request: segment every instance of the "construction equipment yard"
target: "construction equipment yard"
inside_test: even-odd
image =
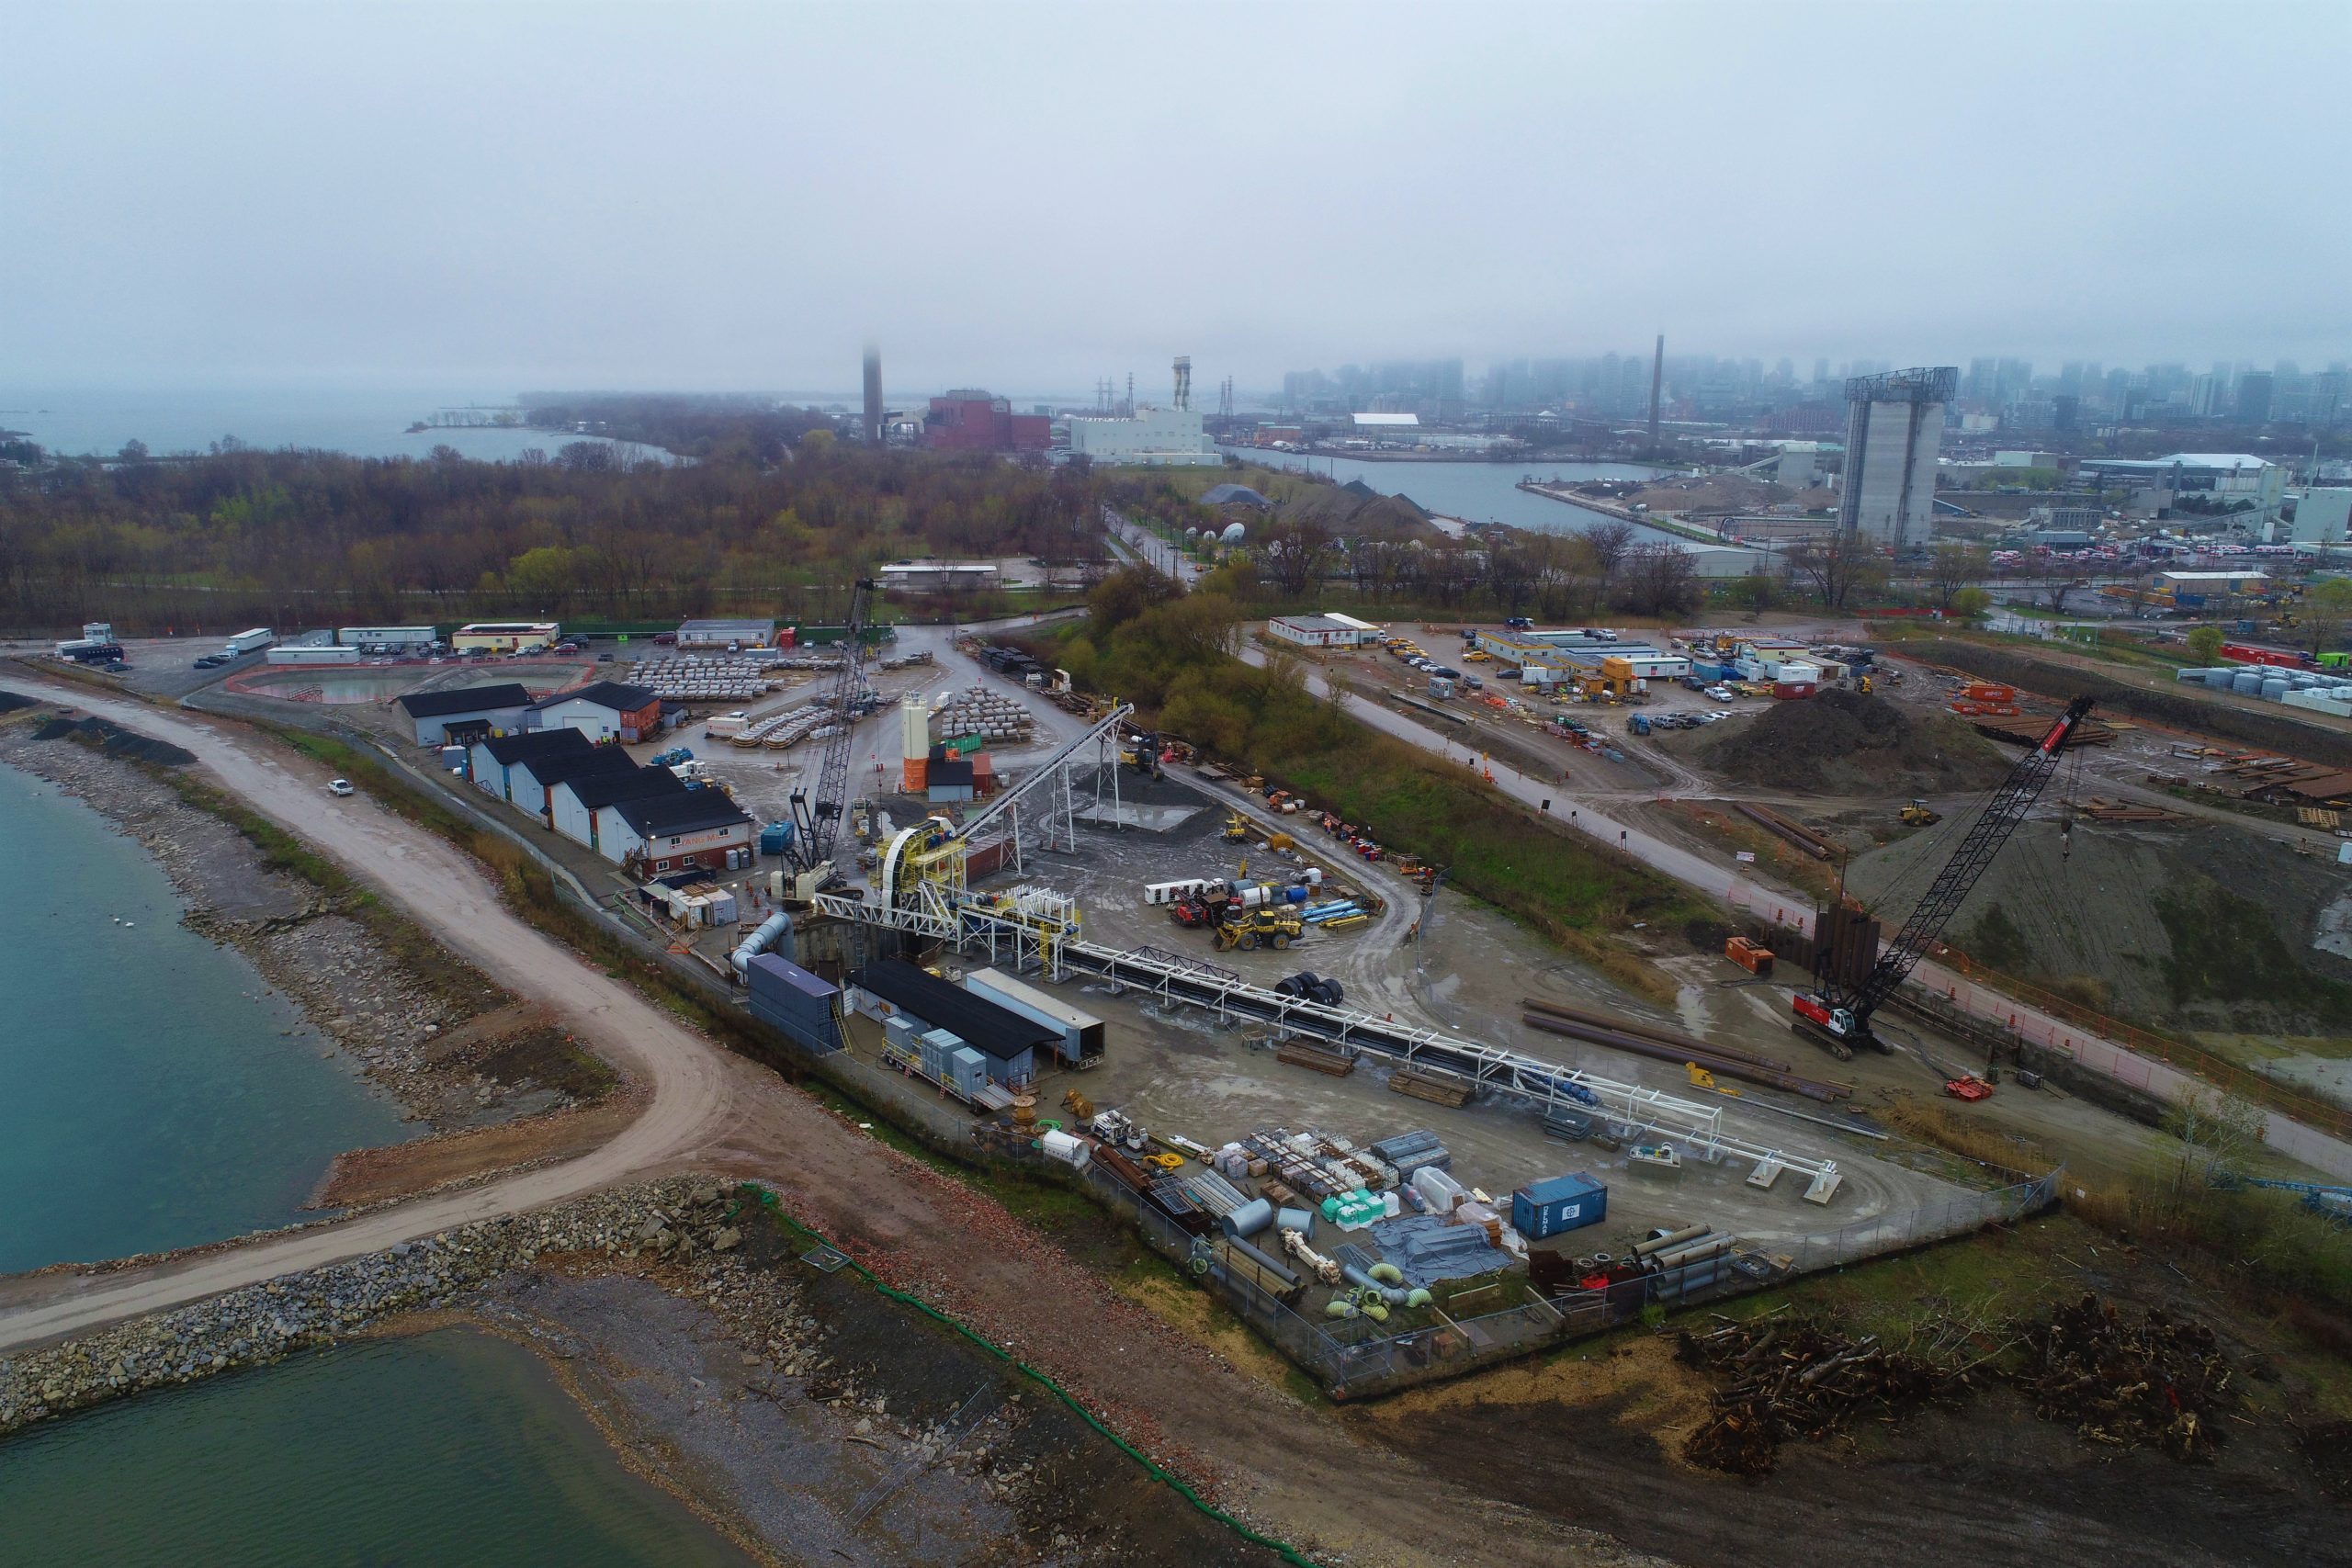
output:
[[[1727,924],[1619,931],[1611,940],[1658,982],[1639,993],[1462,891],[1377,834],[1135,728],[1133,714],[1031,686],[938,631],[909,629],[863,672],[865,714],[831,725],[840,681],[796,671],[714,734],[694,725],[629,750],[691,760],[764,823],[832,824],[822,859],[836,875],[808,900],[792,896],[797,863],[768,857],[703,876],[737,904],[725,920],[674,922],[625,873],[454,776],[422,766],[364,704],[336,705],[334,718],[557,868],[681,979],[771,1032],[771,1055],[848,1100],[844,1135],[866,1115],[1018,1183],[1072,1186],[1179,1272],[1151,1300],[1170,1320],[1238,1323],[1331,1397],[1354,1405],[1357,1435],[1410,1450],[1416,1427],[1466,1437],[1491,1428],[1510,1378],[1564,1401],[1521,1414],[1559,1442],[1502,1475],[1439,1467],[1460,1484],[1501,1497],[1606,1475],[1661,1502],[1673,1489],[1589,1406],[1582,1354],[1542,1354],[1657,1314],[1763,1291],[1784,1299],[1861,1259],[1909,1252],[1893,1269],[1933,1275],[1921,1245],[1991,1227],[1996,1251],[2076,1172],[2143,1171],[2177,1157],[2177,1138],[2049,1076],[2032,1088],[1964,1021],[1894,1010],[1871,1032],[1889,1048],[1838,1057],[1792,1028],[1792,1000],[1820,984],[1771,944],[1726,937]],[[1708,828],[1693,801],[1813,867],[1905,849],[1919,864],[1883,897],[1891,926],[1980,813],[1975,792],[1924,792],[1928,824],[1902,818],[1909,780],[1871,801],[1724,785],[1679,749],[1703,732],[1623,753],[1697,787],[1668,804],[1655,784],[1576,797],[1693,855],[1727,863],[1745,843]],[[1770,1468],[1736,1424],[1761,1411],[1808,1487],[1858,1507],[1864,1500],[1795,1444],[1915,1389],[1939,1402],[1962,1374],[1941,1351],[1908,1359],[1809,1327],[1808,1353],[1833,1364],[1818,1393],[1792,1393],[1753,1375],[1755,1336],[1719,1337],[1719,1388],[1676,1428],[1713,1434],[1688,1457],[1722,1470]],[[2074,835],[2245,830],[2196,800],[2125,787],[2114,758],[2154,743],[2127,727],[2026,807],[2002,868],[2040,841],[2073,798]],[[928,757],[974,725],[1001,771],[992,795],[941,801],[914,787],[918,707]],[[1630,1540],[1666,1545],[1624,1499],[1571,1511]],[[1974,1158],[1912,1135],[1922,1106],[1970,1128]],[[1804,1493],[1790,1490],[1724,1515],[1777,1531]],[[2129,1325],[2113,1335],[2129,1354],[2165,1354],[2175,1339]],[[1634,769],[1545,733],[1578,766]],[[1997,1079],[1985,1100],[1946,1093],[1980,1072]],[[1983,1334],[1984,1321],[1962,1312],[1938,1334]],[[2147,1442],[2197,1445],[2150,1416]],[[2299,1175],[2273,1157],[2249,1185]],[[932,972],[911,990],[897,956]]]

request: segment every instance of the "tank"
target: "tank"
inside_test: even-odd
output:
[[[2265,678],[2259,683],[2259,694],[2265,700],[2276,701],[2284,696],[2290,687],[2285,679]]]
[[[2233,692],[2240,694],[2259,695],[2262,684],[2262,677],[2257,671],[2243,671],[2234,674],[2231,688]]]

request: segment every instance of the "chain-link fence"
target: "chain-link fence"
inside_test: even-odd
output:
[[[1680,1267],[1546,1297],[1518,1275],[1479,1291],[1521,1298],[1471,1317],[1430,1307],[1429,1321],[1397,1332],[1363,1316],[1316,1321],[1303,1315],[1243,1274],[1227,1269],[1216,1253],[1101,1164],[1085,1167],[1080,1179],[1120,1216],[1131,1219],[1148,1245],[1185,1270],[1336,1398],[1365,1397],[1460,1374],[1600,1331],[1636,1317],[1652,1303],[1678,1306],[1756,1290],[1787,1279],[2008,1223],[2047,1207],[2054,1199],[2058,1170],[1992,1191],[1962,1194],[1947,1202],[1878,1216],[1775,1250],[1742,1247]],[[1019,1160],[1024,1146],[1008,1143],[1001,1153]]]

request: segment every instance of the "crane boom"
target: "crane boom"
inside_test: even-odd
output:
[[[865,648],[863,636],[872,581],[855,581],[848,611],[842,660],[829,704],[832,732],[826,740],[813,801],[805,790],[796,789],[789,797],[796,829],[790,851],[791,861],[804,873],[817,873],[830,858],[843,812],[854,728],[861,705]]]
[[[1889,945],[1882,953],[1860,987],[1849,994],[1826,976],[1817,995],[1798,994],[1794,1005],[1798,1017],[1824,1028],[1837,1039],[1876,1043],[1870,1030],[1870,1018],[1912,972],[2043,791],[2071,735],[2094,705],[2093,697],[2076,696],[2046,733],[2010,771]]]

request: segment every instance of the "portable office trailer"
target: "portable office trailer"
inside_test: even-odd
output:
[[[1105,1046],[1105,1027],[1102,1021],[994,968],[982,968],[966,976],[965,987],[1059,1035],[1056,1053],[1063,1061],[1081,1066],[1101,1059]]]

